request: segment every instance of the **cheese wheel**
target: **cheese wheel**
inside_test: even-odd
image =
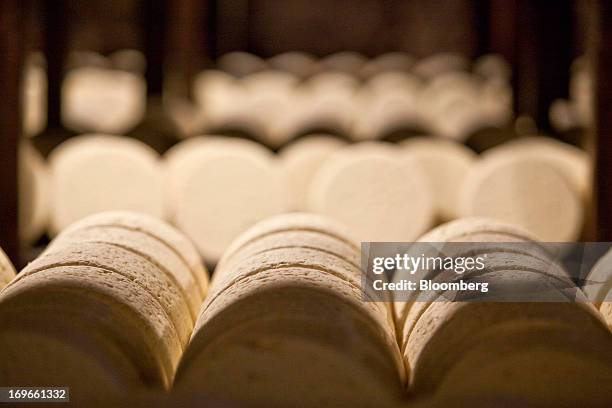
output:
[[[169,277],[171,281],[175,281],[188,305],[192,319],[195,320],[203,299],[202,293],[193,273],[185,262],[170,248],[158,240],[142,232],[130,230],[115,226],[94,226],[89,228],[77,229],[61,234],[45,249],[45,254],[51,252],[60,246],[77,245],[81,243],[105,243],[128,250],[152,263]]]
[[[612,289],[612,249],[609,249],[595,264],[589,272],[583,284],[583,289],[589,300],[596,305],[600,305],[602,301],[604,301]]]
[[[237,77],[241,77],[267,68],[266,62],[259,57],[251,53],[235,51],[236,52],[230,52],[223,55],[217,60],[217,66],[222,70]]]
[[[49,159],[53,192],[53,203],[50,224],[51,232],[54,236],[65,227],[81,218],[98,212],[110,210],[123,210],[136,211],[160,217],[163,213],[161,170],[159,166],[157,153],[147,146],[137,140],[116,136],[84,135],[67,141],[53,151]]]
[[[77,265],[97,267],[121,275],[134,282],[145,292],[157,300],[170,320],[181,342],[182,347],[186,345],[190,337],[194,322],[190,315],[186,300],[174,276],[165,274],[155,264],[143,257],[121,247],[107,243],[89,242],[80,243],[64,246],[59,246],[49,251],[26,266],[11,286],[14,286],[30,275],[36,274],[51,268],[64,266]]]
[[[476,341],[478,333],[492,328],[497,325],[513,321],[546,321],[552,324],[561,324],[586,330],[601,330],[603,323],[593,307],[583,302],[569,303],[527,303],[433,302],[418,321],[409,338],[405,352],[412,369],[412,383],[415,390],[430,391],[436,388],[444,374],[458,357]]]
[[[334,277],[329,278],[318,271],[296,268],[263,272],[257,280],[244,281],[215,302],[219,306],[200,317],[204,321],[195,335],[177,376],[176,390],[204,388],[213,395],[237,397],[241,402],[297,406],[314,406],[330,399],[354,406],[371,406],[388,403],[399,397],[403,370],[397,356],[394,338],[383,332],[379,324],[363,312],[362,305],[346,287],[346,282]],[[215,380],[221,372],[232,375],[234,385],[231,391],[225,382]],[[202,386],[201,375],[211,376],[211,381]],[[260,381],[252,381],[253,375]]]
[[[146,108],[146,84],[142,76],[123,71],[91,67],[84,67],[69,71],[62,85],[62,120],[66,126],[78,132],[96,132],[114,134],[122,134],[126,133],[140,123],[144,116]]]
[[[168,224],[162,221],[147,215],[125,211],[111,211],[96,214],[85,218],[73,224],[64,230],[63,234],[69,234],[74,231],[96,227],[115,227],[138,232],[145,234],[165,245],[173,252],[181,258],[189,268],[195,279],[198,282],[202,295],[206,293],[208,285],[208,274],[195,247],[186,236]]]
[[[360,71],[361,76],[366,77],[370,77],[375,76],[381,73],[392,71],[401,71],[408,72],[415,62],[414,57],[404,52],[390,52],[388,53],[382,54],[366,62],[362,67]]]
[[[404,159],[389,147],[382,144],[366,143],[340,150],[330,156],[317,173],[311,184],[310,197],[311,208],[317,212],[336,219],[349,227],[361,241],[385,241],[408,242],[414,240],[432,225],[434,214],[434,202],[426,177],[418,164],[409,159]]]
[[[466,177],[461,194],[461,206],[463,215],[493,218],[523,227],[545,242],[566,242],[578,239],[582,230],[583,210],[579,196],[556,170],[533,159],[527,158],[499,159],[493,157],[481,160],[474,165]]]
[[[14,267],[9,259],[2,249],[0,247],[0,291],[6,285],[14,279],[16,272]]]
[[[202,149],[201,155],[189,162],[172,183],[176,188],[176,214],[174,218],[175,224],[192,239],[204,258],[215,263],[232,240],[249,227],[261,219],[286,211],[288,204],[287,195],[283,181],[269,152],[253,143],[247,147],[243,147],[245,143],[228,143],[210,145],[211,149]]]
[[[23,244],[29,245],[38,240],[47,228],[51,198],[49,170],[44,160],[38,151],[29,143],[20,144],[19,157],[19,228],[20,239]]]
[[[359,250],[359,246],[352,236],[348,229],[334,220],[317,214],[307,213],[289,213],[271,217],[258,223],[237,237],[227,249],[218,265],[220,267],[238,253],[240,253],[244,247],[259,240],[264,237],[283,232],[312,232],[327,235],[338,240],[357,251]]]
[[[282,149],[279,154],[280,164],[280,168],[291,196],[291,209],[297,211],[307,210],[307,197],[311,182],[314,175],[324,161],[334,152],[344,145],[345,143],[339,139],[323,135],[314,135],[299,140]]]
[[[347,51],[341,51],[327,56],[319,60],[317,64],[319,71],[337,71],[349,74],[357,74],[366,62],[366,58],[361,54],[357,52]]]
[[[412,72],[427,79],[430,79],[442,74],[454,71],[460,71],[468,69],[469,63],[466,57],[458,53],[444,52],[433,54],[418,61],[412,66]]]
[[[267,60],[268,65],[274,69],[278,69],[303,78],[312,74],[315,67],[315,60],[313,56],[305,52],[289,51],[274,56]]]
[[[612,331],[612,301],[608,301],[606,302],[602,302],[602,303],[599,310],[605,320]]]
[[[450,220],[459,217],[458,205],[460,189],[466,175],[476,159],[476,155],[470,150],[462,145],[448,141],[425,138],[412,138],[402,142],[401,146],[409,156],[415,159],[424,169],[432,186],[437,208],[438,218],[442,220]]]
[[[29,55],[26,61],[23,82],[22,96],[23,104],[23,128],[24,134],[28,137],[36,136],[44,130],[47,124],[47,85],[46,62],[43,55],[39,53],[34,53]]]
[[[158,301],[134,282],[114,272],[94,267],[74,265],[47,269],[27,276],[4,290],[0,297],[0,318],[3,329],[0,334],[3,358],[2,375],[18,385],[20,380],[29,383],[31,378],[41,381],[37,385],[57,385],[57,379],[67,380],[65,384],[78,392],[82,386],[86,388],[90,378],[81,370],[66,370],[66,366],[93,368],[92,378],[103,377],[100,386],[110,381],[114,383],[126,378],[126,387],[135,381],[132,371],[138,372],[138,382],[144,386],[166,388],[171,384],[181,352],[181,346],[175,331]],[[44,354],[35,348],[39,344],[46,350],[55,345],[53,338],[62,343],[62,353],[59,357],[52,353]],[[15,332],[24,343],[10,343]],[[129,359],[129,367],[120,359]],[[67,361],[63,362],[60,357],[66,357]],[[23,348],[32,345],[32,350]],[[114,386],[122,387],[120,382]]]
[[[448,370],[440,387],[440,393],[454,396],[477,392],[481,393],[502,395],[508,399],[515,398],[524,404],[566,406],[606,406],[610,400],[609,390],[600,385],[612,381],[612,345],[609,333],[599,327],[589,331],[587,336],[584,327],[578,328],[565,325],[540,322],[528,324],[516,324],[497,327],[485,334],[480,335],[478,344],[462,353],[460,361]]]
[[[523,157],[538,160],[549,165],[559,172],[584,200],[588,200],[591,194],[592,186],[592,164],[588,154],[584,151],[571,145],[561,142],[550,137],[540,136],[530,136],[517,139],[488,150],[484,152],[483,156],[488,157],[492,156],[509,158],[514,157]]]

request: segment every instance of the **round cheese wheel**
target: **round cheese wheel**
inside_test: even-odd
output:
[[[217,60],[217,66],[222,70],[237,77],[241,77],[267,68],[266,62],[259,57],[253,54],[245,52],[235,51],[237,52],[230,52],[223,55]]]
[[[312,210],[337,220],[348,226],[361,241],[384,241],[411,242],[433,225],[434,203],[426,176],[417,162],[402,157],[397,152],[383,144],[365,143],[340,150],[330,156],[319,170],[312,181],[309,196]]]
[[[608,301],[606,302],[602,302],[602,303],[599,310],[605,320],[612,331],[612,301]]]
[[[583,327],[579,329],[565,325],[543,322],[535,323],[509,324],[504,327],[496,327],[480,335],[476,346],[463,351],[458,362],[446,373],[439,390],[441,394],[458,396],[473,392],[502,395],[508,400],[512,398],[534,406],[544,405],[569,406],[605,406],[609,401],[609,391],[600,385],[612,381],[612,345],[609,333],[599,327],[587,331]]]
[[[414,57],[409,54],[402,52],[390,52],[388,53],[382,54],[366,62],[362,67],[360,71],[361,76],[366,77],[370,77],[375,76],[381,73],[392,71],[401,71],[408,72],[415,62]]]
[[[436,203],[438,218],[442,220],[450,220],[459,217],[458,205],[460,189],[466,175],[476,159],[476,155],[470,150],[462,145],[445,140],[426,138],[412,138],[402,142],[401,146],[409,156],[415,159],[423,168],[427,174],[432,187]]]
[[[202,293],[193,273],[185,262],[170,248],[158,240],[140,231],[130,230],[115,226],[95,226],[87,228],[79,229],[60,234],[46,249],[45,254],[51,252],[57,248],[70,245],[77,246],[81,243],[105,243],[128,250],[152,263],[165,274],[176,284],[189,306],[191,317],[195,321],[203,299]]]
[[[2,249],[0,247],[0,291],[6,285],[14,279],[16,272],[14,267],[9,259]]]
[[[114,134],[124,134],[140,123],[144,116],[146,108],[146,84],[142,76],[124,71],[90,67],[69,70],[62,86],[62,120],[67,127],[79,132],[96,132]]]
[[[34,53],[27,57],[23,83],[23,88],[22,92],[23,102],[23,126],[24,134],[29,137],[35,136],[42,132],[45,128],[47,123],[47,79],[44,56],[38,53]]]
[[[589,272],[583,285],[583,289],[589,300],[599,306],[606,298],[612,289],[612,249],[609,249],[595,264]]]
[[[202,262],[201,258],[192,242],[183,234],[170,225],[156,218],[143,214],[124,211],[110,211],[96,214],[85,218],[73,224],[64,230],[62,234],[68,235],[75,231],[83,230],[95,227],[104,227],[119,228],[144,234],[156,240],[168,248],[178,256],[189,268],[200,288],[202,295],[206,293],[208,285],[208,275],[205,267]],[[61,241],[61,237],[58,237],[58,241]],[[51,249],[55,241],[50,246]]]
[[[283,232],[312,232],[327,235],[359,251],[359,245],[354,239],[348,229],[334,220],[317,214],[307,213],[289,213],[275,216],[262,221],[250,228],[233,241],[224,253],[223,257],[218,266],[219,267],[238,253],[242,251],[244,247],[255,242],[264,237]]]
[[[170,387],[182,349],[175,330],[158,301],[136,283],[117,273],[97,267],[71,265],[73,266],[54,267],[29,275],[4,290],[0,297],[0,319],[3,330],[0,334],[3,357],[2,374],[16,383],[21,379],[12,376],[24,375],[24,383],[33,377],[41,382],[36,385],[57,385],[58,378],[66,380],[66,384],[78,392],[91,378],[81,370],[66,370],[66,365],[94,369],[93,378],[102,377],[100,386],[108,382],[111,375],[112,383],[135,376],[130,371],[136,371],[139,381],[143,386],[166,388]],[[54,336],[62,345],[61,357],[67,357],[66,363],[51,352],[46,355],[35,349],[38,343],[46,350],[58,343],[53,341]],[[16,333],[25,343],[11,343],[11,333]],[[129,363],[115,360],[128,358]],[[115,387],[125,386],[119,382]],[[32,345],[32,350],[23,348]],[[129,386],[133,379],[124,385]]]
[[[393,400],[400,395],[403,368],[397,354],[397,346],[393,337],[383,330],[377,318],[364,312],[363,305],[355,296],[356,292],[348,287],[346,281],[297,266],[259,273],[258,279],[246,280],[232,287],[200,318],[198,330],[178,372],[176,385],[177,389],[193,389],[202,387],[200,379],[204,373],[217,377],[214,373],[230,372],[242,391],[235,395],[222,381],[213,380],[204,387],[214,395],[223,396],[233,395],[246,402],[257,403],[265,401],[296,406],[306,406],[323,402],[329,399],[358,406],[372,397],[372,392],[376,392],[376,402]],[[254,374],[260,381],[250,380]]]
[[[488,150],[483,153],[484,157],[496,156],[497,157],[523,157],[538,160],[551,166],[560,173],[583,199],[588,200],[592,191],[592,164],[588,154],[584,151],[571,145],[561,142],[549,137],[541,136],[528,136],[509,142]]]
[[[175,278],[166,274],[145,258],[118,246],[106,243],[90,242],[84,242],[76,244],[56,247],[27,265],[11,286],[16,286],[27,277],[55,267],[77,265],[97,267],[120,275],[136,283],[141,290],[147,293],[159,303],[172,324],[183,347],[188,343],[194,322],[190,315],[186,300]]]
[[[161,173],[157,153],[142,143],[133,139],[115,136],[85,135],[68,140],[53,151],[49,159],[53,193],[53,203],[50,223],[51,233],[54,235],[73,222],[88,215],[107,210],[124,210],[135,211],[159,217],[163,214],[163,194]]]
[[[434,302],[428,308],[416,324],[408,340],[405,352],[412,369],[412,383],[415,390],[429,391],[438,386],[441,379],[455,360],[477,340],[477,335],[484,330],[492,330],[497,325],[515,321],[543,321],[586,330],[601,330],[603,323],[593,307],[583,302],[571,303],[567,302],[515,303],[506,302],[498,303],[474,302]]]
[[[206,260],[216,262],[233,239],[256,222],[273,215],[284,212],[288,207],[288,196],[281,176],[270,152],[254,143],[245,147],[246,142],[227,141],[223,143],[215,143],[201,150],[199,155],[194,155],[189,163],[185,162],[183,170],[178,172],[171,183],[175,187],[176,209],[174,220],[177,226],[190,237]]]
[[[19,159],[19,228],[20,239],[23,244],[30,245],[41,237],[45,231],[47,227],[49,216],[49,208],[51,204],[50,180],[49,170],[44,160],[38,151],[29,143],[20,144]]]
[[[267,60],[268,65],[274,69],[278,69],[303,78],[312,74],[315,67],[315,58],[308,53],[295,51],[290,51],[284,53],[278,54],[272,57]]]
[[[317,62],[317,68],[321,71],[337,71],[349,74],[357,74],[366,62],[366,58],[361,54],[357,52],[347,51],[341,51],[322,58]]]
[[[291,209],[297,211],[307,210],[307,197],[311,182],[314,175],[324,161],[334,152],[346,143],[337,138],[323,135],[313,135],[294,142],[280,151],[279,155],[281,171],[287,184],[287,188],[291,195]]]
[[[412,72],[427,79],[435,78],[437,76],[449,72],[467,70],[469,67],[469,63],[466,57],[457,53],[447,52],[449,53],[439,53],[433,54],[418,61],[412,66]]]
[[[558,172],[549,166],[529,158],[501,158],[492,157],[480,160],[472,168],[466,177],[461,194],[461,203],[462,213],[467,216],[487,217],[514,224],[526,229],[545,242],[566,242],[578,239],[582,231],[583,211],[581,201],[578,195]]]

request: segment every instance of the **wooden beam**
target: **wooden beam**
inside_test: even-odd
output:
[[[18,148],[21,135],[22,122],[21,117],[21,89],[23,61],[23,31],[21,9],[19,0],[1,0],[0,5],[0,84],[3,100],[0,104],[0,245],[15,265],[21,265],[18,228]]]
[[[593,139],[595,162],[594,176],[595,182],[595,198],[596,236],[599,241],[612,242],[612,45],[612,4],[604,0],[597,1],[593,0],[592,9],[590,13],[592,23],[589,28],[588,48],[591,62],[594,67],[595,121],[594,131],[592,135]]]

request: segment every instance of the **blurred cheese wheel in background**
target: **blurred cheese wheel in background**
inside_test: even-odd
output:
[[[367,78],[386,72],[395,71],[408,72],[415,62],[415,58],[409,54],[397,51],[399,52],[391,52],[380,55],[366,62],[362,67],[360,71],[360,76]]]
[[[322,58],[317,62],[317,68],[319,72],[328,71],[338,71],[350,74],[358,74],[360,70],[367,61],[366,57],[357,52],[349,51],[341,51]]]
[[[469,60],[464,56],[456,53],[452,53],[441,53],[433,54],[418,61],[413,65],[412,70],[413,73],[426,79],[431,79],[439,75],[453,71],[466,71],[469,67]]]
[[[267,68],[267,65],[265,61],[259,57],[253,54],[245,52],[232,52],[222,55],[217,61],[217,66],[222,70],[236,77],[241,77]]]
[[[14,267],[9,259],[2,249],[0,247],[0,291],[15,277],[16,272]]]
[[[502,157],[497,155],[481,159],[475,164],[467,175],[461,191],[460,208],[465,216],[487,217],[514,224],[531,232],[539,239],[545,242],[570,242],[579,238],[582,230],[583,210],[580,198],[570,185],[555,169],[532,158]]]
[[[122,49],[114,52],[109,56],[110,64],[116,69],[131,72],[138,74],[144,75],[146,68],[146,59],[143,53],[135,49]]]
[[[67,140],[56,148],[49,157],[53,192],[53,203],[50,223],[51,233],[56,234],[69,224],[85,216],[106,210],[127,210],[140,212],[158,217],[163,216],[163,199],[162,176],[157,153],[146,145],[136,140],[124,137],[101,135],[84,135]]]
[[[48,226],[50,208],[52,204],[51,188],[49,170],[43,158],[37,150],[29,143],[24,143],[20,144],[19,171],[19,231],[21,243],[28,245],[33,243],[41,237]]]
[[[512,75],[512,68],[502,56],[498,54],[487,54],[480,57],[474,62],[473,71],[476,74],[489,81],[498,81],[509,82]]]
[[[416,161],[401,156],[388,145],[375,143],[363,143],[342,149],[328,157],[313,179],[309,193],[309,202],[314,211],[335,219],[349,227],[360,241],[384,241],[409,242],[414,240],[432,226],[434,220],[435,203],[427,181],[427,176]]]
[[[146,108],[146,84],[142,76],[123,71],[90,67],[69,70],[62,86],[62,120],[67,127],[78,132],[96,132],[114,134],[123,134],[135,127],[143,119]]]
[[[287,211],[288,205],[288,195],[276,162],[270,151],[255,143],[244,140],[226,139],[204,144],[197,154],[190,154],[190,158],[187,162],[180,154],[172,155],[172,162],[179,161],[183,162],[180,166],[170,163],[168,167],[176,169],[166,179],[171,185],[170,189],[174,191],[175,205],[174,223],[193,240],[202,255],[208,262],[216,262],[230,242],[243,231],[255,223],[267,217]]]
[[[271,68],[281,70],[289,73],[301,78],[305,78],[312,74],[315,68],[315,58],[310,54],[304,52],[294,51],[290,51],[288,52],[282,53],[268,59],[267,62]]]
[[[443,221],[450,220],[459,217],[459,195],[462,184],[467,173],[477,158],[474,152],[460,144],[440,139],[419,137],[409,139],[401,143],[401,147],[409,157],[413,158],[422,166],[428,177],[431,184],[436,203],[438,218]]]
[[[285,178],[291,201],[291,209],[297,211],[307,209],[307,197],[311,182],[314,175],[324,161],[334,152],[346,144],[340,139],[324,135],[312,135],[298,140],[281,150],[279,154],[280,164],[280,170]]]
[[[341,72],[324,72],[313,76],[296,88],[293,94],[292,104],[286,112],[286,116],[278,118],[277,129],[278,133],[287,135],[285,139],[311,133],[330,133],[342,136],[349,135],[351,122],[354,115],[355,102],[354,97],[358,88],[358,83],[355,77]]]
[[[484,157],[494,156],[517,157],[531,158],[542,162],[551,166],[563,176],[586,202],[592,193],[592,163],[587,153],[579,148],[573,146],[545,136],[526,136],[488,150],[484,152]]]
[[[36,135],[43,131],[47,123],[47,86],[46,63],[43,55],[39,53],[32,53],[28,58],[25,65],[25,72],[23,80],[23,89],[22,93],[23,107],[23,129],[25,135],[31,137]]]

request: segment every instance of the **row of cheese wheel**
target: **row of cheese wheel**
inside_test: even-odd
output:
[[[143,55],[136,50],[120,50],[107,57],[90,52],[73,52],[68,63],[69,69],[62,87],[62,119],[65,126],[77,132],[99,132],[117,134],[129,132],[143,120],[146,108],[146,84],[142,74],[145,63]],[[390,53],[368,60],[359,54],[343,52],[315,61],[315,58],[304,53],[292,52],[281,54],[269,59],[267,63],[253,55],[238,52],[222,56],[218,62],[218,69],[238,78],[250,74],[257,74],[264,70],[272,70],[299,79],[320,73],[333,72],[351,76],[355,79],[383,75],[388,72],[405,73],[417,78],[433,78],[452,72],[474,72],[474,78],[507,83],[509,75],[507,63],[497,55],[485,55],[475,62],[473,68],[465,57],[454,54],[437,54],[417,62],[414,58],[403,53]],[[44,57],[38,53],[34,53],[28,58],[24,75],[24,130],[27,135],[34,136],[44,130],[46,124],[47,80]],[[169,115],[186,134],[193,131],[193,122],[185,103],[169,104]],[[496,93],[507,92],[507,87],[498,88]],[[196,90],[200,90],[199,79],[194,84]]]
[[[490,220],[465,218],[440,226],[421,237],[419,242],[472,242],[476,246],[464,249],[471,254],[485,241],[479,254],[486,256],[485,269],[460,276],[465,281],[522,284],[525,289],[548,288],[547,297],[538,302],[449,302],[444,291],[430,294],[429,301],[396,302],[396,326],[405,364],[409,369],[411,386],[415,393],[433,392],[450,395],[477,393],[484,395],[503,395],[536,404],[550,404],[560,406],[603,404],[610,399],[609,390],[602,390],[599,381],[609,382],[612,378],[612,337],[605,321],[563,269],[554,262],[550,249],[540,246],[530,234],[514,226]],[[437,274],[430,272],[429,278],[434,280]],[[515,245],[511,243],[524,243],[528,245]]]
[[[188,134],[241,132],[273,148],[283,146],[296,137],[323,129],[351,140],[366,140],[395,139],[404,134],[425,133],[463,141],[478,130],[490,127],[503,129],[512,118],[510,83],[494,80],[486,80],[470,73],[454,71],[442,74],[428,81],[407,73],[394,71],[377,74],[363,83],[350,74],[339,72],[323,72],[302,81],[297,76],[281,71],[271,70],[261,71],[237,78],[218,70],[205,70],[196,77],[193,92],[196,103],[194,114]]]
[[[561,295],[550,303],[485,303],[436,301],[392,304],[363,291],[359,248],[348,230],[331,220],[311,214],[288,214],[271,218],[246,231],[226,249],[208,289],[206,274],[187,239],[167,225],[146,216],[127,213],[107,213],[86,218],[67,229],[0,294],[0,379],[6,385],[70,384],[75,398],[102,405],[109,394],[131,393],[142,388],[167,389],[172,385],[176,395],[203,395],[257,405],[314,407],[329,404],[345,406],[396,406],[403,397],[404,383],[418,396],[471,395],[475,392],[558,406],[594,405],[609,402],[609,390],[599,385],[612,381],[612,335],[597,310],[585,301],[567,302],[562,290],[575,287],[526,231],[516,227],[485,219],[465,219],[446,224],[421,237],[422,242],[499,242],[500,248],[489,252],[486,271],[479,273],[491,281],[529,277],[529,282],[553,282]],[[513,265],[508,264],[503,242],[532,242],[525,253],[512,254]]]
[[[584,206],[590,194],[590,161],[585,152],[573,147],[544,137],[531,137],[504,144],[485,152],[479,157],[463,146],[453,142],[432,138],[411,138],[398,144],[372,142],[349,145],[331,136],[312,136],[298,140],[276,155],[261,145],[245,139],[210,136],[192,138],[176,145],[165,154],[161,163],[155,152],[136,140],[116,136],[84,135],[63,143],[50,155],[52,205],[36,200],[21,200],[37,208],[51,208],[49,229],[52,236],[76,220],[99,211],[119,209],[137,211],[168,219],[193,240],[206,261],[215,263],[232,240],[254,223],[273,215],[290,211],[308,211],[320,213],[336,219],[349,227],[361,241],[412,241],[438,223],[462,216],[484,216],[520,225],[543,241],[571,241],[579,238],[582,230]]]
[[[2,291],[0,297],[0,352],[3,363],[0,369],[0,382],[5,385],[32,386],[58,384],[74,384],[71,397],[103,401],[107,393],[121,393],[131,388],[148,387],[167,389],[171,386],[179,360],[188,343],[199,308],[207,289],[208,277],[197,252],[187,238],[168,225],[153,218],[135,213],[112,212],[92,216],[74,224],[55,239],[39,258],[29,264]]]

